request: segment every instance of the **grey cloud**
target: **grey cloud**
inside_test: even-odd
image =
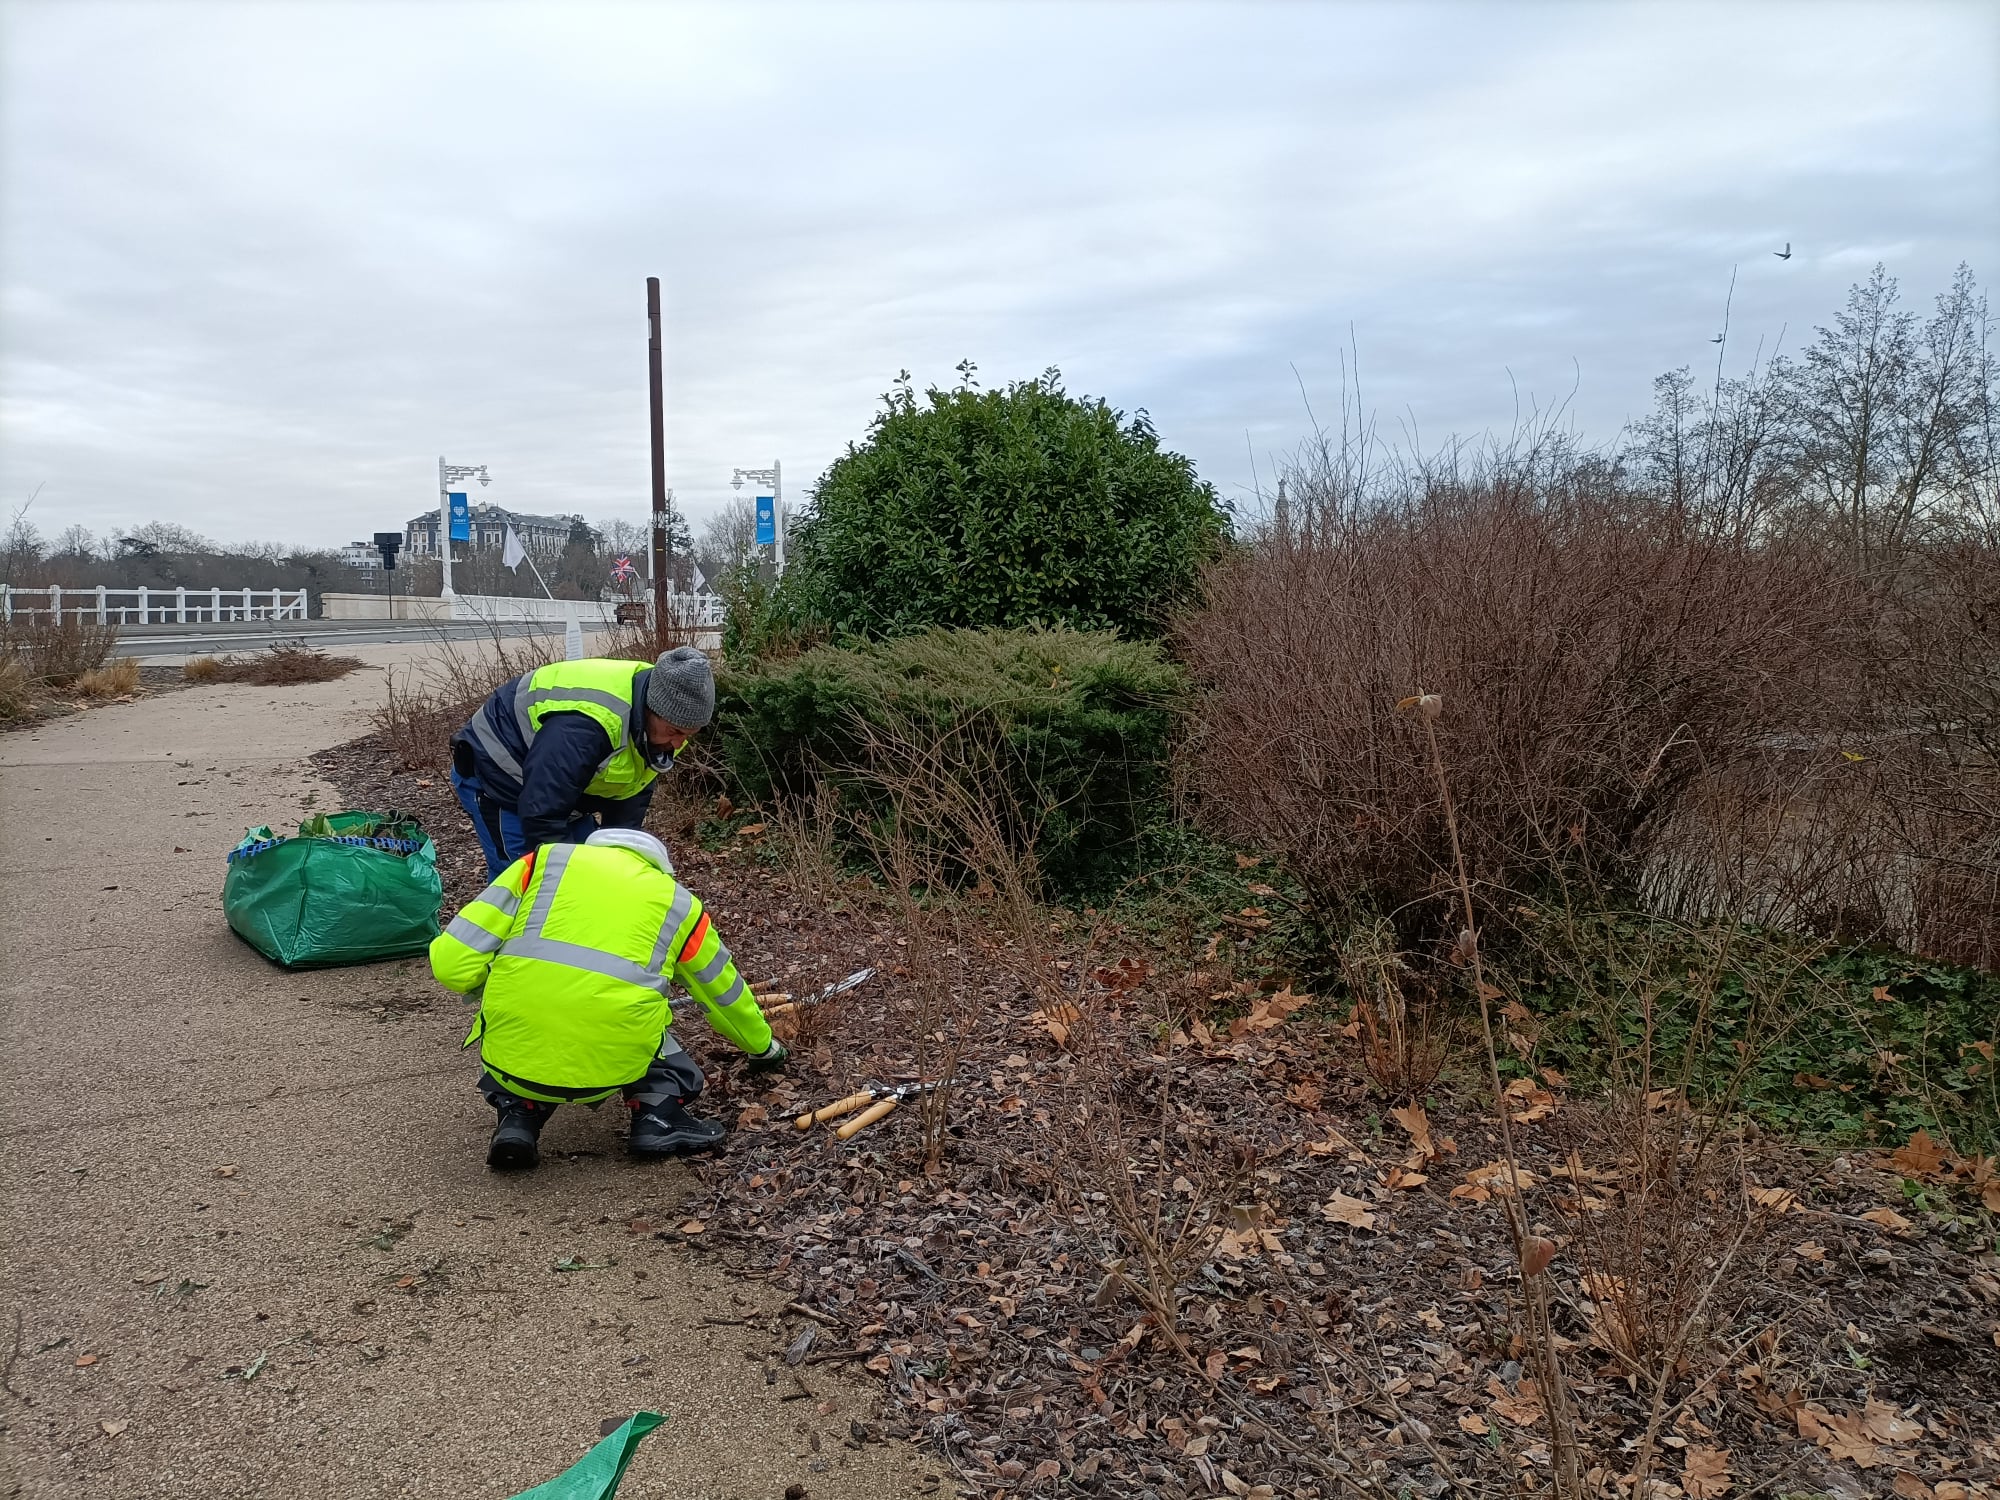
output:
[[[671,482],[697,510],[726,496],[729,466],[783,458],[795,492],[862,430],[896,369],[941,382],[969,354],[990,384],[1060,364],[1071,387],[1139,407],[1228,494],[1250,486],[1245,431],[1261,462],[1305,428],[1298,381],[1330,408],[1352,328],[1367,397],[1391,427],[1409,411],[1426,437],[1508,423],[1517,385],[1545,404],[1577,387],[1576,420],[1604,436],[1643,406],[1658,370],[1708,358],[1732,264],[1740,264],[1731,358],[1785,329],[1795,348],[1877,255],[1925,295],[1963,258],[1990,275],[2000,237],[1996,13],[1976,6],[1187,5],[683,7],[93,5],[6,7],[0,196],[0,498],[48,483],[38,509],[100,527],[158,515],[217,534],[338,543],[426,504],[437,454],[493,465],[491,498],[527,508],[637,514],[646,494],[643,277],[667,279]]]

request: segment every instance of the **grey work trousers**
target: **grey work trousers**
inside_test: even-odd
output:
[[[669,1029],[663,1035],[660,1046],[647,1071],[640,1079],[623,1086],[622,1092],[627,1103],[641,1109],[647,1109],[670,1100],[686,1104],[698,1096],[704,1087],[704,1076],[692,1057],[682,1048]],[[527,1104],[535,1108],[554,1109],[555,1105],[547,1101],[528,1099],[511,1091],[488,1071],[482,1070],[478,1087],[489,1104],[500,1110]]]

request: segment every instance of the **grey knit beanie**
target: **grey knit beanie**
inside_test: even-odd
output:
[[[660,656],[650,676],[646,696],[646,705],[649,710],[677,727],[692,731],[706,726],[712,718],[714,706],[714,684],[712,670],[705,654],[698,648],[684,645],[673,649]]]

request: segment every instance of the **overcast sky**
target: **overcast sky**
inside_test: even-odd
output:
[[[1606,437],[1647,406],[1651,377],[1683,362],[1707,367],[1734,265],[1733,364],[1779,334],[1795,349],[1879,258],[1923,307],[1961,259],[2000,281],[2000,7],[1992,4],[1140,4],[696,5],[194,4],[19,0],[0,6],[0,521],[35,489],[42,530],[172,520],[225,539],[340,544],[434,506],[437,457],[492,466],[491,500],[519,509],[638,517],[648,494],[643,279],[667,284],[668,480],[696,518],[729,494],[729,469],[781,460],[794,496],[860,435],[898,369],[946,385],[965,356],[989,385],[1059,365],[1071,390],[1139,409],[1229,497],[1307,429],[1300,384],[1331,414],[1352,325],[1367,405],[1424,438],[1508,426],[1517,399],[1572,403],[1584,431]]]

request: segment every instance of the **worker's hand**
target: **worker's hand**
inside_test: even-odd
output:
[[[774,1037],[769,1047],[763,1053],[750,1056],[748,1063],[749,1069],[754,1072],[772,1071],[783,1067],[789,1056],[788,1049]]]

